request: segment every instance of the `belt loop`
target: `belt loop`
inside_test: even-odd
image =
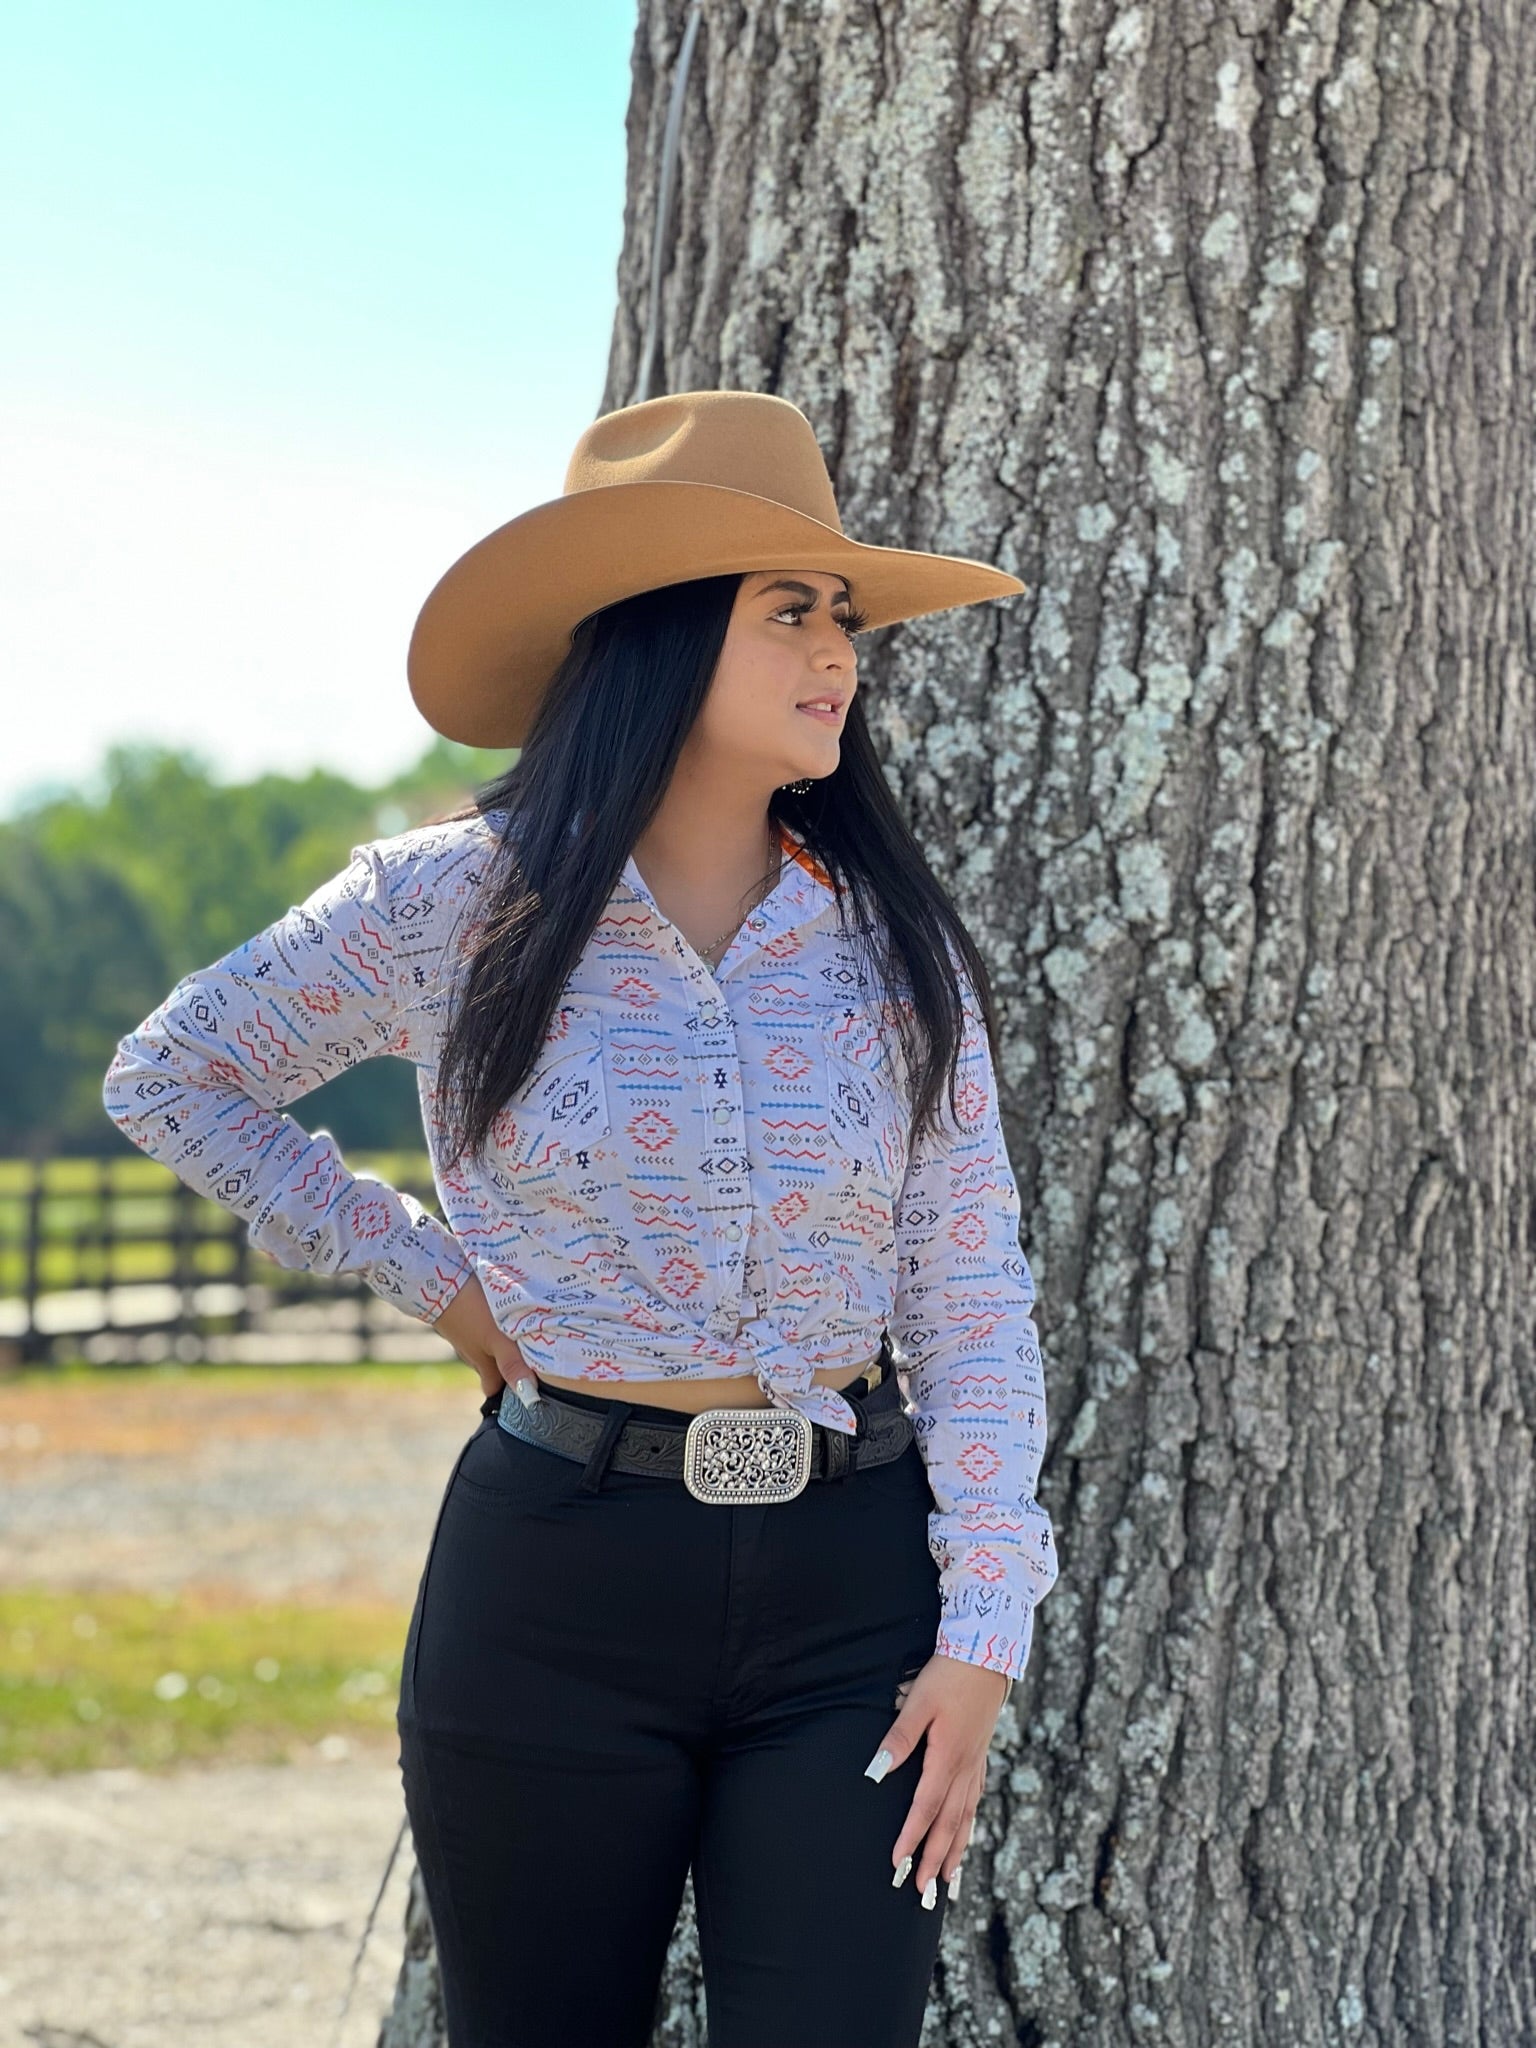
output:
[[[854,1413],[856,1430],[852,1433],[826,1429],[826,1459],[825,1476],[830,1479],[845,1480],[856,1470],[860,1446],[869,1433],[869,1422],[862,1397],[853,1394],[851,1388],[844,1390],[843,1397]]]
[[[845,1476],[853,1473],[857,1468],[861,1446],[869,1434],[869,1425],[868,1416],[862,1399],[857,1399],[853,1404],[856,1420],[856,1431],[848,1446],[848,1458]]]
[[[578,1484],[577,1491],[596,1492],[601,1487],[619,1437],[633,1410],[634,1405],[612,1398],[608,1404],[612,1412],[605,1417],[601,1433],[586,1462],[584,1473]]]

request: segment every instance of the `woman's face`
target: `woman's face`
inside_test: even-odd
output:
[[[729,765],[767,793],[784,781],[828,776],[838,765],[841,729],[857,682],[857,660],[848,622],[858,623],[845,577],[824,571],[768,570],[745,575],[736,596],[719,662],[689,741],[722,768]],[[819,699],[831,704],[830,715],[800,708]]]

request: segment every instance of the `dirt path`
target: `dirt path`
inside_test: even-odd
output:
[[[375,1759],[265,1767],[235,1766],[157,1776],[104,1771],[48,1780],[0,1779],[0,2048],[331,2048],[351,1962],[398,1827],[401,1805],[396,1766]],[[373,2048],[400,1961],[406,1877],[397,1865],[367,1951],[343,2039],[344,2048]]]
[[[275,1767],[229,1766],[155,1774],[101,1771],[54,1779],[0,1777],[0,2048],[329,2048],[354,1952],[403,1811],[392,1740],[374,1751]],[[0,1384],[0,1583],[13,1586],[224,1591],[231,1599],[315,1602],[385,1599],[408,1611],[452,1458],[478,1421],[478,1390],[466,1367],[462,1381],[429,1372],[418,1385],[210,1383],[109,1378],[60,1386]],[[406,1873],[398,1867],[377,1920],[344,2038],[344,2048],[372,2048],[399,1964]]]
[[[246,1600],[390,1600],[410,1608],[441,1493],[457,1450],[479,1421],[477,1382],[465,1367],[461,1382],[427,1370],[421,1384],[320,1381],[308,1389],[298,1375],[233,1387],[227,1381],[117,1379],[0,1385],[0,1581],[10,1585],[229,1590]]]

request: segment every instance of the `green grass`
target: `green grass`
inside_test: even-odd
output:
[[[178,1280],[175,1252],[168,1234],[170,1225],[167,1212],[163,1238],[136,1237],[113,1244],[109,1270],[97,1244],[79,1247],[73,1234],[54,1242],[45,1237],[39,1250],[38,1275],[41,1292],[48,1293],[81,1287],[144,1285]],[[217,1225],[213,1233],[192,1238],[188,1260],[190,1277],[195,1283],[236,1279],[239,1271],[237,1251],[226,1230],[219,1234]],[[21,1294],[25,1284],[25,1255],[19,1242],[0,1247],[0,1294]],[[143,1230],[163,1227],[140,1220],[129,1226],[122,1213],[131,1205],[119,1202],[120,1226]],[[84,1226],[63,1224],[52,1218],[49,1226],[71,1232]],[[253,1279],[263,1277],[259,1260],[253,1269]]]
[[[282,1761],[332,1736],[376,1748],[390,1743],[408,1615],[388,1606],[236,1606],[168,1595],[20,1590],[0,1592],[0,1769],[37,1774],[121,1766],[155,1769],[190,1760]]]
[[[175,1362],[103,1366],[74,1361],[52,1366],[22,1366],[0,1370],[0,1396],[10,1388],[101,1387],[109,1382],[113,1388],[179,1382],[200,1390],[252,1393],[289,1391],[318,1392],[355,1387],[364,1375],[370,1390],[397,1388],[462,1388],[472,1393],[475,1374],[461,1361],[410,1363],[369,1361],[355,1363],[192,1365]]]

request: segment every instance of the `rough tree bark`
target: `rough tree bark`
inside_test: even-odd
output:
[[[891,779],[989,955],[1006,1015],[1002,1080],[1039,1300],[1053,1434],[1042,1483],[1063,1566],[1000,1736],[961,1904],[949,1914],[924,2044],[1405,2043],[1500,2048],[1536,2039],[1536,1832],[1531,1829],[1536,993],[1532,555],[1536,36],[1514,0],[1050,6],[1047,0],[710,0],[692,58],[652,390],[638,390],[658,163],[687,0],[642,0],[629,125],[631,179],[605,410],[660,391],[729,385],[784,393],[816,424],[850,533],[996,560],[1032,586],[1022,599],[894,628],[866,649],[863,679]],[[702,2044],[694,1955],[681,1928],[658,2044]]]

